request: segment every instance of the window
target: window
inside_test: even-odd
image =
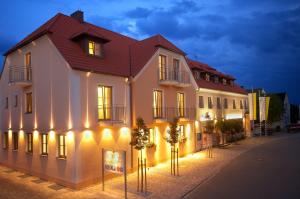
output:
[[[210,75],[206,73],[205,75],[205,79],[206,81],[210,81]]]
[[[215,76],[214,81],[215,79],[215,83],[219,83],[219,77],[217,76]]]
[[[25,54],[25,67],[27,67],[31,66],[31,53],[29,52]]]
[[[210,97],[208,97],[208,108],[211,109],[212,109],[213,105],[212,104],[212,98]]]
[[[179,78],[179,62],[180,64],[179,60],[175,59],[173,59],[173,64],[174,76],[174,80],[177,80],[178,82]]]
[[[248,109],[248,107],[247,100],[244,100],[244,108],[247,109]]]
[[[185,110],[184,106],[185,100],[184,93],[177,93],[177,97],[178,109],[178,116],[180,117],[184,117],[185,115]]]
[[[217,99],[217,109],[221,109],[221,101],[219,97]]]
[[[26,93],[26,100],[25,103],[26,101],[26,105],[25,109],[26,113],[32,113],[32,92],[28,92],[30,93]]]
[[[198,80],[200,79],[200,72],[196,70],[194,72],[195,79]]]
[[[48,155],[48,134],[44,134],[46,133],[42,134],[41,135],[41,155]]]
[[[27,136],[26,140],[27,144],[27,150],[25,150],[29,153],[32,153],[33,151],[33,134],[31,133],[27,133],[26,136]]]
[[[100,56],[101,56],[101,51],[100,46],[101,48],[100,44],[93,41],[89,41],[88,43],[89,55]]]
[[[149,131],[149,143],[150,143],[153,144],[151,143],[155,144],[156,142],[156,133],[155,128],[150,128]]]
[[[224,109],[227,109],[228,107],[228,102],[227,98],[224,98]]]
[[[19,136],[18,132],[13,132],[13,150],[18,150],[18,144]]]
[[[58,158],[66,158],[66,148],[65,139],[65,135],[58,135]]]
[[[5,100],[5,109],[8,109],[8,103],[9,105],[8,97],[6,97]]]
[[[233,109],[236,109],[236,102],[237,101],[233,100]]]
[[[18,95],[15,95],[15,102],[14,107],[17,107],[18,105]]]
[[[204,108],[204,101],[203,96],[199,96],[199,108]]]
[[[179,140],[185,139],[185,130],[184,125],[180,125],[178,126],[179,130]]]
[[[244,101],[240,100],[240,109],[243,109],[243,102]]]
[[[155,90],[154,92],[153,90],[153,114],[154,118],[162,118],[162,91]]]
[[[159,80],[163,80],[167,79],[167,71],[166,60],[166,56],[162,55],[159,55]]]
[[[9,145],[8,132],[4,132],[3,134],[2,141],[2,145],[3,149],[8,149]]]
[[[108,120],[112,119],[112,87],[104,86],[98,86],[98,119],[101,120]]]
[[[233,86],[233,80],[230,80],[230,86]]]
[[[223,79],[223,85],[226,85],[227,84],[227,80],[225,79]]]

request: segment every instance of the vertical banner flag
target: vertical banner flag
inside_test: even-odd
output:
[[[254,120],[258,119],[256,117],[256,103],[257,105],[256,97],[256,93],[249,93],[248,96],[249,105],[250,115],[250,120]]]
[[[259,97],[259,109],[260,121],[264,121],[266,119],[265,115],[266,117],[266,103],[265,99],[267,98],[264,97]]]
[[[266,97],[265,101],[266,99],[266,120],[268,120],[269,104],[270,104],[270,97]]]

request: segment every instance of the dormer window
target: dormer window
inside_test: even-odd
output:
[[[217,76],[216,75],[214,79],[215,83],[219,83],[219,77]]]
[[[198,80],[200,79],[200,72],[196,70],[194,72],[195,79]]]
[[[227,80],[225,79],[223,79],[223,85],[226,85],[227,84]]]
[[[97,56],[101,56],[101,45],[99,43],[92,41],[88,41],[88,54],[90,55]]]
[[[208,74],[205,75],[205,80],[208,81],[210,81],[210,75]]]
[[[233,86],[233,80],[230,80],[230,86]]]

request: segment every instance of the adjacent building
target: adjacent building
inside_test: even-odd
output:
[[[0,137],[1,142],[0,157],[1,164],[74,188],[79,188],[101,181],[102,156],[101,149],[123,150],[127,153],[127,168],[134,171],[138,154],[129,144],[131,139],[131,131],[138,117],[142,117],[150,131],[149,147],[145,151],[149,166],[168,160],[170,156],[170,147],[165,140],[169,126],[168,122],[175,117],[179,118],[180,139],[179,148],[181,156],[201,149],[202,141],[198,135],[201,131],[201,120],[206,112],[212,118],[244,118],[247,105],[244,90],[234,83],[234,78],[222,74],[199,62],[189,60],[184,52],[159,34],[143,40],[137,40],[94,25],[84,21],[83,11],[76,11],[70,17],[59,13],[21,41],[5,53],[5,61],[0,81],[1,110]],[[219,110],[219,102],[223,108]]]

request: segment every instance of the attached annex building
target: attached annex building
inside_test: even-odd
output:
[[[134,171],[138,154],[129,144],[131,137],[131,128],[135,126],[136,117],[142,117],[150,129],[150,142],[156,147],[148,148],[145,152],[150,166],[168,160],[170,156],[169,145],[165,142],[164,138],[168,129],[168,122],[171,118],[178,117],[181,131],[179,148],[181,156],[198,150],[203,140],[196,139],[199,128],[198,95],[202,88],[200,82],[194,78],[191,69],[191,64],[184,52],[160,35],[156,35],[140,41],[125,36],[88,23],[84,21],[83,12],[77,11],[70,16],[59,13],[21,41],[5,53],[5,61],[0,81],[0,94],[2,101],[0,130],[1,136],[0,163],[19,170],[74,188],[79,188],[101,181],[101,148],[107,148],[127,151],[127,167]]]

